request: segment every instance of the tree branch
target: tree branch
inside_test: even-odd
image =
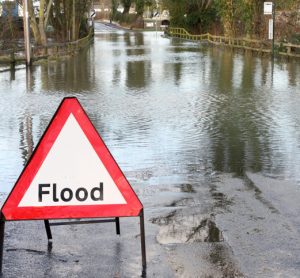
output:
[[[48,3],[46,12],[44,24],[44,25],[45,30],[48,24],[49,17],[51,8],[52,8],[53,0],[49,0],[49,3]]]

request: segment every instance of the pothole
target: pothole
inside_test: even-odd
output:
[[[167,207],[183,207],[187,206],[191,207],[191,206],[195,205],[195,200],[191,198],[185,198],[171,202],[168,206],[167,204]]]
[[[213,216],[197,215],[184,215],[176,210],[163,217],[159,217],[151,219],[151,222],[161,226],[157,237],[158,242],[162,244],[182,243],[201,242],[219,242],[223,241],[222,233],[216,225]]]
[[[225,210],[229,209],[229,205],[230,207],[233,203],[233,199],[229,198],[223,193],[218,191],[216,186],[214,185],[212,185],[210,191],[211,195],[215,202],[215,207],[221,208]]]
[[[193,189],[193,185],[189,184],[181,184],[180,187],[181,192],[188,193],[194,193],[196,192],[194,188]]]

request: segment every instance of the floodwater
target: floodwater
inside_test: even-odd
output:
[[[269,57],[257,57],[249,53],[239,53],[221,48],[212,48],[206,45],[166,38],[155,32],[127,32],[98,24],[93,45],[76,56],[48,63],[40,62],[28,70],[18,65],[14,71],[3,71],[0,75],[0,180],[1,192],[5,194],[9,192],[62,99],[67,96],[76,96],[81,103],[113,155],[144,204],[149,238],[149,276],[184,277],[300,277],[300,216],[300,62],[295,60],[271,62]],[[127,256],[115,277],[132,277],[139,260],[132,262]],[[91,274],[77,264],[76,268],[60,272],[59,276]],[[46,252],[42,261],[47,264],[47,273],[55,277],[54,266],[58,261],[47,262]],[[14,246],[22,243],[11,240],[10,247],[4,255],[15,255]],[[21,256],[28,248],[18,247]]]

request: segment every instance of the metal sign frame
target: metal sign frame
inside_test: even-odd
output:
[[[114,218],[101,219],[83,220],[77,220],[60,222],[56,222],[50,223],[48,219],[44,220],[45,227],[48,240],[48,245],[52,246],[52,239],[53,239],[51,230],[51,226],[72,225],[85,224],[108,223],[112,222],[116,224],[116,234],[120,236],[120,225],[119,216]],[[146,250],[145,237],[144,216],[144,212],[142,208],[139,215],[140,221],[140,231],[141,243],[142,265],[142,277],[146,276],[146,270],[147,266],[146,259]],[[1,212],[0,219],[0,276],[2,276],[3,257],[4,251],[5,224],[7,222],[3,214]],[[14,219],[10,221],[15,221]]]

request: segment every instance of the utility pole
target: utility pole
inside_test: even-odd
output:
[[[23,19],[24,33],[25,51],[26,61],[26,65],[29,66],[31,65],[31,55],[30,36],[29,21],[28,4],[28,0],[23,0]]]

